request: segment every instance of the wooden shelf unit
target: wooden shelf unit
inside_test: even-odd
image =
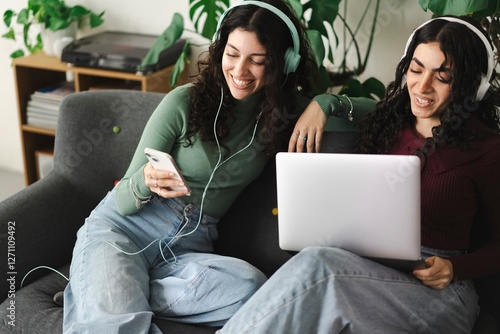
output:
[[[33,126],[27,124],[27,105],[33,92],[67,80],[67,73],[74,78],[74,84],[76,92],[94,89],[109,89],[117,88],[159,92],[167,93],[170,89],[169,79],[173,69],[173,65],[153,73],[144,75],[100,69],[77,67],[61,61],[56,57],[45,55],[42,51],[29,56],[13,59],[13,66],[17,95],[18,113],[23,154],[25,183],[29,185],[37,180],[36,152],[49,148],[53,148],[56,131],[49,129]],[[179,83],[187,82],[187,76],[180,78]]]

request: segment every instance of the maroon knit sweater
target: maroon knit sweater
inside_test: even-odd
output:
[[[476,142],[474,149],[465,151],[439,143],[429,152],[421,173],[421,234],[422,244],[428,247],[449,250],[469,250],[472,225],[480,221],[488,227],[482,229],[483,238],[488,239],[480,248],[465,255],[449,258],[453,265],[455,279],[466,279],[479,277],[500,271],[500,136],[496,135]],[[422,148],[423,139],[409,126],[401,132],[396,145],[389,153],[406,155],[412,154],[417,150]],[[482,126],[477,122],[473,122],[475,127]]]

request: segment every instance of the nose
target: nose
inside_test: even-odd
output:
[[[244,58],[243,57],[234,63],[233,74],[234,75],[240,77],[244,75],[246,71],[247,67],[246,66],[246,62]]]
[[[429,72],[427,72],[422,75],[419,82],[419,90],[422,92],[427,92],[430,90],[432,90],[432,86],[433,82],[434,74]]]

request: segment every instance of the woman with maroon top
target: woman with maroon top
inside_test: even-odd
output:
[[[493,49],[480,25],[465,17],[442,17],[425,22],[410,37],[404,54],[397,68],[395,80],[389,85],[387,95],[364,120],[357,145],[358,153],[417,155],[421,157],[422,253],[428,267],[407,273],[398,271],[335,247],[307,247],[279,269],[222,329],[221,333],[461,333],[470,333],[479,310],[472,279],[500,272],[500,122],[494,103],[498,91],[492,83],[494,70]],[[308,138],[307,143],[292,136],[290,143],[290,151],[317,151],[318,139],[326,122],[319,99],[310,104],[295,126],[295,133]],[[471,232],[478,230],[483,243],[471,250]]]

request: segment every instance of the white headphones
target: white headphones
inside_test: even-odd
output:
[[[494,63],[494,52],[491,45],[488,40],[485,36],[480,30],[470,23],[460,19],[452,17],[437,17],[426,22],[421,25],[416,29],[413,32],[410,36],[406,44],[405,50],[402,59],[406,56],[409,46],[416,32],[424,26],[431,22],[435,20],[446,20],[452,22],[456,22],[466,26],[478,36],[482,41],[486,49],[488,65],[488,69],[486,75],[481,72],[481,80],[480,84],[476,93],[476,101],[482,100],[488,90],[491,86],[490,81],[495,66]]]
[[[217,40],[219,36],[219,29],[227,13],[232,9],[239,6],[248,5],[254,5],[259,7],[264,8],[270,11],[279,17],[287,26],[290,31],[293,43],[293,47],[286,50],[284,58],[285,62],[283,72],[287,75],[296,71],[299,65],[301,58],[299,51],[300,45],[299,35],[296,28],[290,18],[285,15],[282,11],[275,7],[269,4],[264,2],[251,0],[248,0],[235,4],[227,9],[220,17],[216,29],[216,31],[213,37],[213,42]]]

